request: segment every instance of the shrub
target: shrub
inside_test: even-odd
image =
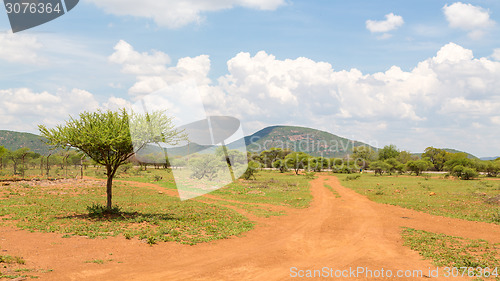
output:
[[[345,181],[356,180],[360,178],[362,176],[358,175],[350,175],[346,177],[345,180]]]
[[[464,170],[462,172],[461,179],[464,180],[470,180],[476,178],[478,176],[478,172],[475,169],[471,168],[464,168]]]
[[[452,172],[451,172],[453,176],[457,177],[461,177],[463,171],[465,167],[461,165],[456,165],[458,166],[453,167]]]
[[[241,177],[246,180],[248,180],[251,178],[256,179],[255,175],[258,171],[259,165],[260,164],[254,161],[250,161],[247,168]]]
[[[161,180],[162,180],[162,176],[158,175],[153,175],[152,180],[153,178],[153,181],[157,182]]]
[[[314,179],[315,178],[314,175],[315,177],[315,172],[306,172],[305,174],[306,178],[310,179]]]
[[[272,163],[272,165],[273,167],[278,169],[281,172],[279,173],[284,173],[288,171],[288,169],[286,164],[284,160],[279,159]]]
[[[87,207],[87,210],[89,214],[89,217],[102,217],[106,214],[120,214],[121,212],[121,208],[117,206],[113,206],[110,210],[107,207],[100,204],[95,203]]]
[[[478,176],[478,172],[474,169],[473,168],[465,167],[461,165],[457,165],[452,169],[452,173],[454,176],[459,178],[463,180],[470,180],[475,178]]]
[[[127,163],[122,165],[119,167],[119,172],[122,173],[127,173],[133,168],[133,164],[131,163]]]

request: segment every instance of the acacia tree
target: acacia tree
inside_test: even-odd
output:
[[[378,151],[378,159],[381,160],[385,160],[398,157],[400,153],[396,146],[392,144],[391,145],[387,145],[383,148]]]
[[[8,151],[4,146],[0,146],[0,170],[3,169],[3,160],[4,154],[5,156],[8,152]]]
[[[26,169],[25,164],[25,160],[27,156],[32,154],[32,153],[29,148],[23,147],[25,148],[20,148],[14,151],[9,151],[7,154],[7,158],[11,160],[13,163],[14,174],[18,174],[18,165],[22,163],[21,170],[21,174],[24,178],[25,171]]]
[[[308,161],[310,157],[309,155],[303,152],[292,152],[285,157],[285,165],[294,169],[296,175],[298,175],[299,170],[301,169],[305,169],[307,165]]]
[[[47,143],[53,145],[61,147],[72,147],[77,149],[99,164],[106,168],[107,182],[106,189],[108,210],[112,209],[112,182],[118,168],[123,164],[137,151],[141,149],[148,143],[159,143],[176,144],[181,140],[186,140],[186,135],[181,131],[175,129],[172,122],[173,118],[167,116],[165,111],[157,111],[147,114],[139,114],[129,113],[124,109],[117,111],[109,111],[84,112],[80,114],[78,119],[71,118],[63,125],[59,125],[52,129],[48,129],[43,125],[39,125],[40,134],[47,139]]]

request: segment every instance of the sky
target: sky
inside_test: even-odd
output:
[[[208,115],[230,115],[240,119],[245,136],[271,125],[294,125],[314,128],[381,147],[392,143],[402,150],[421,152],[428,146],[459,149],[480,157],[500,155],[500,21],[500,0],[482,0],[462,2],[434,0],[355,0],[351,1],[247,0],[166,0],[162,1],[100,0],[81,0],[77,6],[62,17],[25,31],[12,34],[5,8],[0,6],[0,129],[37,133],[39,124],[54,126],[83,111],[121,108],[136,102],[138,98],[161,89],[188,82],[196,85]]]

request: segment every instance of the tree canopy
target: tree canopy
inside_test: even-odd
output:
[[[97,163],[106,167],[107,183],[107,208],[112,209],[112,181],[119,166],[123,164],[137,151],[141,149],[148,143],[160,143],[175,144],[187,138],[184,133],[175,129],[172,122],[172,118],[167,116],[165,111],[158,111],[148,114],[139,114],[129,113],[124,109],[117,111],[106,111],[84,112],[80,114],[78,119],[71,118],[62,125],[49,129],[43,125],[39,125],[40,134],[46,138],[48,144],[63,147],[73,147],[81,151]]]

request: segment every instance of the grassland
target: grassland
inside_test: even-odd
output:
[[[407,228],[403,228],[402,235],[405,245],[416,251],[426,259],[432,260],[436,266],[442,267],[457,268],[456,274],[472,277],[477,277],[477,280],[500,280],[500,244],[492,244],[484,240],[475,240],[418,230]],[[444,268],[442,268],[441,273],[445,274]]]
[[[88,181],[63,180],[48,182],[41,181],[17,182],[0,187],[0,216],[2,225],[12,225],[32,231],[53,232],[61,233],[66,237],[77,235],[92,238],[123,235],[127,239],[138,238],[152,245],[161,241],[174,241],[187,244],[192,244],[225,238],[235,235],[239,235],[253,228],[254,222],[235,210],[239,209],[257,216],[267,217],[273,215],[281,215],[285,212],[274,207],[285,207],[302,208],[308,206],[311,199],[308,186],[308,180],[303,177],[275,172],[262,172],[257,175],[257,180],[249,181],[239,181],[210,194],[209,198],[203,197],[182,202],[177,198],[139,183],[152,183],[166,190],[176,190],[171,171],[160,169],[151,169],[143,172],[136,169],[128,173],[122,172],[115,181],[113,193],[113,203],[120,207],[114,215],[103,215],[98,213],[99,205],[105,203],[105,191],[104,182],[98,180]],[[95,177],[103,177],[102,172],[89,170],[87,173]]]
[[[361,175],[338,175],[343,186],[350,188],[376,202],[394,205],[435,215],[500,224],[500,181],[484,178],[466,181],[449,178],[444,176],[426,175],[420,177],[412,176],[376,176],[372,174],[365,174]],[[430,260],[437,266],[442,267],[440,273],[444,274],[444,267],[458,268],[460,272],[455,272],[461,276],[463,274],[473,276],[474,280],[500,280],[500,245],[490,243],[484,240],[475,240],[407,228],[403,228],[402,235],[405,245],[416,251],[426,259]],[[493,275],[484,278],[485,268]]]
[[[500,182],[484,178],[466,181],[449,178],[442,176],[434,177],[396,176],[376,176],[372,174],[364,174],[357,178],[347,175],[338,175],[343,186],[350,188],[376,202],[399,206],[436,215],[469,220],[500,224],[500,205],[498,200],[500,196]]]

